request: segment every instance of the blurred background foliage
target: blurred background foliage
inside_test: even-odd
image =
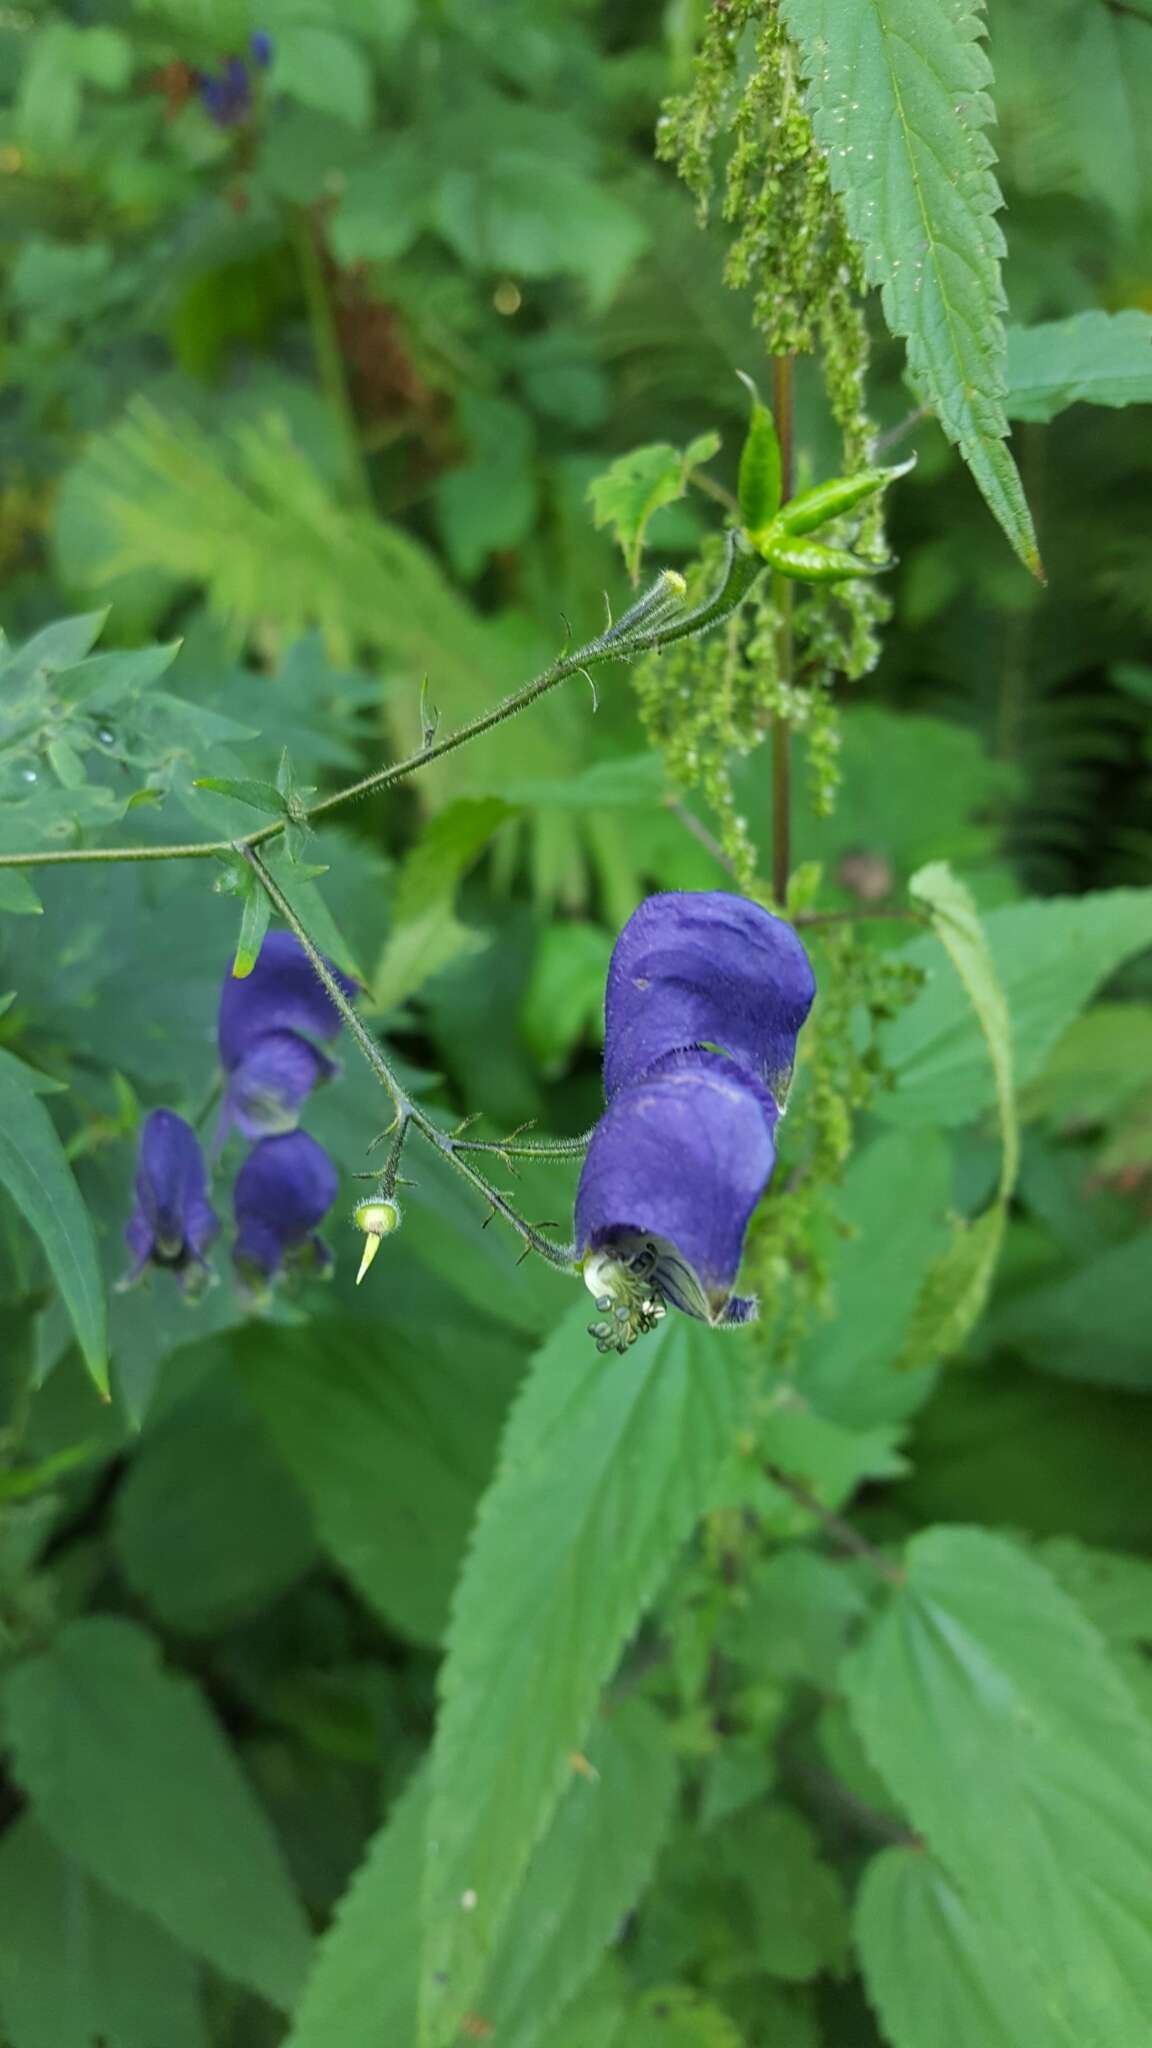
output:
[[[746,296],[724,287],[725,225],[704,228],[652,141],[663,98],[688,84],[700,0],[261,0],[76,0],[72,7],[0,8],[0,589],[11,643],[78,614],[40,656],[51,691],[2,703],[0,847],[65,843],[76,822],[140,840],[230,835],[253,817],[196,779],[271,775],[286,743],[301,782],[327,790],[420,739],[420,680],[448,726],[481,711],[629,598],[626,567],[588,505],[588,486],[621,453],[719,432],[712,477],[732,489],[748,404],[734,372],[767,375]],[[1,1708],[12,1766],[0,1783],[0,2031],[8,2048],[350,2048],[411,2040],[422,1756],[453,1591],[512,1396],[542,1343],[559,1379],[587,1341],[559,1281],[479,1223],[473,1200],[423,1155],[402,1234],[357,1295],[350,1227],[334,1226],[337,1274],[253,1320],[227,1282],[190,1311],[165,1284],[111,1298],[114,1403],[100,1404],[16,1206],[0,1201],[0,1647],[16,1660]],[[776,1387],[771,1455],[879,1543],[957,1521],[1008,1533],[1026,1605],[1037,1559],[1107,1639],[1143,1707],[1150,1706],[1152,1459],[1152,601],[1148,576],[1149,410],[1018,405],[1014,440],[1049,576],[1042,589],[1019,566],[876,323],[872,402],[889,455],[920,458],[889,504],[892,614],[876,671],[843,693],[841,793],[831,818],[798,799],[795,858],[822,865],[824,908],[895,909],[924,861],[955,862],[981,904],[1017,1028],[1024,1157],[993,1298],[959,1365],[902,1372],[917,1294],[954,1213],[978,1209],[997,1172],[978,1034],[947,999],[903,1012],[889,1042],[899,1086],[879,1097],[821,1230],[826,1300]],[[904,2012],[872,1926],[871,2016],[849,1942],[847,1894],[877,1844],[955,2011],[949,2048],[1048,2048],[1023,2018],[983,2032],[948,1898],[920,1898],[902,1787],[882,1779],[846,1709],[841,1658],[875,1595],[870,1571],[765,1480],[754,1542],[724,1497],[631,1651],[621,1686],[529,1875],[541,1909],[508,1938],[459,2039],[620,2048],[944,2048],[926,2013]],[[600,1002],[614,932],[648,890],[724,886],[707,807],[672,790],[619,669],[591,697],[579,681],[402,790],[356,806],[314,843],[328,874],[298,887],[320,941],[356,973],[415,1090],[494,1136],[525,1119],[572,1134],[598,1114]],[[115,1281],[140,1112],[164,1101],[192,1115],[212,1088],[214,1017],[236,915],[195,866],[0,876],[0,1061],[18,1054],[55,1116]],[[1152,14],[1103,0],[990,0],[1013,323],[1152,309]],[[311,1122],[353,1186],[381,1100],[350,1054]],[[651,519],[652,558],[685,566],[720,514],[692,493]],[[796,454],[801,483],[838,466],[816,382],[799,377]],[[769,770],[762,750],[741,766],[738,796],[767,867]],[[571,1631],[614,1562],[572,1543]],[[311,1977],[308,1956],[386,1814],[363,1904],[354,1890]],[[563,1214],[572,1176],[525,1170],[525,1213]],[[709,1383],[717,1340],[684,1330],[661,1344]],[[606,1785],[599,1821],[576,1807],[584,1770]],[[1086,898],[1037,920],[1025,896]]]

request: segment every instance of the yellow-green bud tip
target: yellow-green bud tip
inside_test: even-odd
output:
[[[401,1211],[398,1203],[390,1199],[374,1198],[356,1205],[353,1216],[354,1223],[366,1235],[361,1262],[357,1277],[357,1285],[363,1280],[375,1257],[382,1239],[396,1230],[401,1222]]]
[[[662,573],[661,579],[667,589],[678,598],[684,598],[687,593],[687,584],[685,578],[677,571],[666,569]]]

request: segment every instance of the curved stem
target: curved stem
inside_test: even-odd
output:
[[[399,1128],[413,1127],[453,1166],[518,1233],[529,1250],[534,1251],[555,1267],[567,1273],[575,1270],[573,1247],[557,1245],[519,1216],[500,1191],[457,1153],[457,1141],[438,1128],[414,1100],[407,1094],[377,1042],[372,1036],[262,858],[249,841],[235,841],[230,850],[240,853],[250,863],[270,900],[298,940],[320,982],[335,1005],[369,1067],[390,1096]]]
[[[626,659],[709,629],[740,605],[764,566],[741,547],[735,534],[730,534],[723,581],[717,591],[696,609],[686,612],[680,602],[683,580],[671,572],[663,572],[651,589],[601,634],[575,651],[560,656],[547,670],[491,709],[447,735],[306,808],[300,822],[310,822],[354,800],[389,787],[513,717],[563,681],[605,661]],[[42,867],[90,863],[221,857],[266,845],[283,834],[287,821],[279,818],[237,839],[158,846],[134,846],[0,853],[0,868]]]

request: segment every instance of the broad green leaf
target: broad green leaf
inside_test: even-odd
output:
[[[99,636],[109,614],[105,609],[56,621],[45,627],[7,657],[0,666],[0,680],[6,696],[12,696],[32,683],[71,669],[83,660]]]
[[[382,2048],[385,2043],[401,2048],[415,2041],[421,1931],[419,1905],[430,1787],[427,1770],[419,1770],[397,1802],[339,1904],[332,1924],[318,1946],[285,2048]]]
[[[1152,1560],[1092,1547],[1072,1538],[1057,1537],[1037,1546],[1036,1555],[1066,1593],[1083,1609],[1092,1623],[1111,1644],[1152,1643]]]
[[[460,466],[447,470],[436,484],[435,500],[439,522],[452,567],[466,580],[475,577],[493,552],[520,547],[532,530],[539,509],[534,422],[522,406],[502,397],[463,394],[457,406],[458,427],[468,447],[468,457]]]
[[[310,107],[334,115],[354,129],[364,130],[370,124],[372,107],[372,74],[366,60],[355,42],[329,28],[302,21],[290,21],[276,27],[270,85]]]
[[[715,1857],[718,1870],[739,1880],[751,1906],[747,1958],[765,1973],[789,1983],[807,1982],[826,1970],[838,1973],[844,1966],[847,1944],[847,1915],[842,1879],[819,1854],[815,1830],[801,1814],[780,1803],[772,1802],[739,1815],[716,1837],[708,1837],[706,1853]]]
[[[137,697],[170,668],[178,656],[182,643],[178,641],[131,650],[115,650],[91,656],[61,670],[53,679],[53,694],[70,706],[82,705],[89,710],[105,710],[122,702],[125,697]]]
[[[361,262],[392,262],[406,251],[419,233],[427,215],[430,199],[426,163],[411,134],[393,137],[379,132],[374,138],[370,161],[353,166],[347,173],[328,230],[333,252],[343,266],[350,268]]]
[[[365,1314],[364,1319],[317,1317],[305,1329],[279,1331],[275,1347],[258,1335],[236,1339],[235,1360],[277,1450],[311,1506],[320,1541],[372,1606],[416,1641],[439,1642],[476,1504],[494,1464],[499,1433],[522,1361],[522,1352],[486,1327],[467,1332],[455,1319],[442,1318],[438,1328],[409,1339],[390,1328],[383,1360],[378,1319]]]
[[[652,1336],[607,1366],[586,1335],[587,1309],[575,1308],[542,1351],[513,1411],[496,1478],[483,1504],[456,1598],[443,1673],[441,1714],[433,1756],[431,1839],[436,1845],[425,1889],[424,2032],[430,2044],[451,2043],[462,2015],[473,2006],[534,1847],[552,1816],[601,1692],[624,1646],[712,1494],[736,1430],[745,1346],[739,1336],[717,1340],[685,1318],[668,1318]],[[461,1898],[474,1892],[475,1907],[462,1910]]]
[[[1007,341],[1007,411],[1020,420],[1048,421],[1068,407],[1080,402],[1113,407],[1152,402],[1152,314],[1135,309],[1113,314],[1093,309],[1067,319],[1025,328],[1009,327]]]
[[[838,1233],[829,1246],[832,1313],[807,1331],[796,1366],[799,1388],[821,1414],[850,1428],[867,1428],[904,1419],[928,1390],[895,1369],[914,1319],[922,1286],[934,1259],[944,1249],[951,1194],[951,1155],[940,1132],[930,1127],[888,1133],[857,1151],[834,1198]]]
[[[680,499],[686,493],[690,470],[708,461],[720,448],[719,436],[705,433],[681,451],[665,443],[647,445],[621,457],[587,487],[596,527],[611,526],[621,547],[633,583],[638,581],[647,525],[658,510]]]
[[[0,1924],[0,2028],[10,2048],[90,2048],[94,2040],[112,2048],[208,2048],[194,1962],[151,1917],[122,1902],[61,1853],[30,1813],[7,1829],[0,1847],[0,1885],[5,1907]]]
[[[982,45],[983,19],[975,0],[783,0],[783,18],[799,45],[814,128],[870,283],[879,287],[888,328],[907,341],[909,376],[963,456],[989,506],[1023,562],[1036,574],[1041,569],[1032,522],[1014,462],[1005,444],[1003,291],[999,271],[1005,243],[995,217],[1001,203],[987,130],[992,117],[991,68]]]
[[[39,1082],[10,1054],[0,1060],[0,1182],[39,1241],[60,1291],[88,1369],[99,1390],[107,1394],[107,1344],[106,1303],[93,1227],[52,1121],[38,1098]]]
[[[508,272],[514,277],[548,277],[564,272],[581,277],[594,310],[606,308],[648,237],[639,215],[601,180],[536,150],[487,146],[481,167],[447,169],[434,184],[435,222],[440,233],[470,270]]]
[[[975,1529],[937,1529],[915,1537],[906,1555],[906,1581],[843,1672],[850,1705],[868,1753],[955,1884],[998,1929],[1020,1977],[1078,2048],[1117,2048],[1140,2039],[1152,2001],[1152,1926],[1147,1909],[1147,1873],[1152,1855],[1152,1734],[1096,1631],[1044,1570],[1008,1541]]]
[[[740,515],[746,532],[754,545],[775,517],[780,507],[782,484],[782,461],[779,441],[771,412],[764,406],[751,379],[743,377],[753,401],[752,414],[740,458],[738,477],[738,492]]]
[[[579,1769],[570,1768],[568,1788],[534,1857],[476,2009],[479,2018],[507,2048],[532,2048],[550,2039],[553,2020],[585,1984],[647,1880],[671,1813],[676,1787],[675,1763],[664,1724],[643,1702],[631,1701],[599,1726]],[[428,1804],[428,1773],[422,1770],[375,1841],[320,1946],[288,2048],[376,2048],[379,2041],[414,2041],[419,1963],[418,1911]]]
[[[1011,1938],[986,1909],[979,1894],[966,1898],[931,1857],[920,1850],[893,1848],[882,1851],[867,1867],[856,1907],[856,1935],[870,1996],[893,2048],[1026,2048],[1079,2048],[1081,2039],[1058,2009],[1046,2004],[1034,1983],[1021,1969]]]
[[[144,1438],[115,1500],[114,1547],[129,1583],[158,1618],[176,1630],[210,1633],[260,1611],[305,1571],[316,1553],[308,1513],[300,1491],[274,1454],[242,1393],[221,1375],[178,1403]]]
[[[129,1621],[102,1617],[70,1622],[48,1649],[9,1670],[2,1697],[16,1777],[55,1844],[118,1897],[151,1917],[186,1946],[285,2010],[291,2006],[306,1968],[310,1935],[269,1824],[194,1683],[164,1670],[155,1640]]]
[[[645,1887],[671,1818],[677,1789],[677,1772],[667,1725],[640,1700],[627,1702],[603,1721],[588,1746],[587,1758],[575,1767],[551,1825],[533,1857],[522,1889],[506,1924],[477,2009],[507,2048],[533,2048],[549,2039],[551,2026],[567,2001],[583,1987]]]
[[[1111,1246],[1069,1273],[1016,1294],[994,1315],[990,1341],[1010,1346],[1040,1370],[1101,1385],[1146,1390],[1152,1387],[1152,1233],[1146,1228],[1130,1240]]]
[[[487,944],[486,936],[456,919],[453,906],[458,885],[512,812],[500,798],[460,799],[438,814],[408,855],[396,886],[392,928],[373,978],[373,998],[378,1009],[389,1010],[416,993],[425,981],[460,955],[480,950]]]
[[[1011,1017],[1016,1086],[1023,1087],[1040,1071],[1049,1051],[1103,982],[1128,960],[1152,944],[1152,890],[1127,889],[1021,903],[983,913],[981,920],[995,971]],[[885,1058],[894,1071],[896,1085],[877,1099],[877,1112],[891,1121],[949,1126],[974,1120],[996,1099],[985,1041],[959,977],[942,960],[937,940],[925,936],[909,947],[901,957],[927,974],[926,986],[884,1035]]]

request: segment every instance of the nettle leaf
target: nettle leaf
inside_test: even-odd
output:
[[[869,1994],[894,2048],[1024,2048],[1079,2048],[1080,2039],[1060,2012],[1046,2007],[1037,1986],[1021,1972],[1013,1942],[989,1913],[960,1893],[937,1863],[920,1849],[887,1848],[868,1865],[857,1901],[856,1935]]]
[[[982,45],[983,14],[972,0],[782,0],[782,12],[801,52],[813,125],[870,283],[879,286],[890,331],[907,340],[909,375],[966,461],[986,501],[1028,569],[1041,573],[1034,529],[1014,462],[1005,444],[1003,292],[999,272],[1005,243],[995,217],[1001,203],[987,127],[993,116],[991,67]]]
[[[2,1696],[16,1777],[55,1844],[118,1897],[160,1923],[174,1938],[285,2010],[292,2005],[307,1965],[310,1934],[270,1826],[194,1683],[165,1671],[154,1638],[128,1621],[103,1617],[70,1622],[47,1650],[8,1671]]]
[[[452,2042],[464,2013],[473,2008],[537,1842],[555,1811],[603,1688],[632,1632],[713,1493],[738,1426],[740,1381],[747,1354],[739,1335],[718,1342],[685,1318],[671,1318],[607,1372],[586,1335],[587,1310],[576,1308],[542,1350],[512,1413],[497,1476],[482,1506],[455,1603],[441,1685],[441,1714],[434,1751],[430,1839],[437,1845],[425,1881],[426,1932],[422,1994],[424,2036],[432,2045]]]
[[[194,1961],[153,1919],[122,1902],[59,1851],[29,1813],[7,1829],[0,1847],[0,1884],[5,1902],[0,1934],[0,2025],[11,2048],[90,2048],[95,2039],[112,2048],[153,2048],[159,2040],[168,2048],[208,2048]]]
[[[583,1988],[647,1882],[671,1818],[677,1783],[675,1761],[658,1716],[641,1701],[631,1701],[599,1726],[579,1769],[569,1769],[569,1783],[550,1828],[534,1855],[523,1891],[508,1922],[473,2018],[511,2048],[533,2048],[550,2039],[556,2017]],[[419,1903],[430,1788],[428,1771],[421,1771],[374,1842],[319,1950],[288,2048],[375,2048],[382,2040],[411,2041],[415,2038],[419,1961]]]
[[[637,583],[647,527],[655,512],[685,496],[691,470],[710,460],[720,448],[719,436],[709,433],[699,436],[681,451],[665,443],[650,444],[621,457],[587,487],[596,527],[611,526],[623,551],[631,580]]]
[[[19,915],[41,915],[44,908],[35,889],[24,873],[16,869],[0,869],[0,910]]]
[[[906,1555],[906,1580],[842,1675],[855,1722],[871,1759],[963,1897],[997,1929],[1017,1975],[1056,2031],[1011,2030],[1005,2040],[1107,2048],[1142,2038],[1152,2000],[1152,1930],[1147,1911],[1147,1873],[1152,1855],[1152,1731],[1095,1630],[1043,1569],[1011,1543],[981,1530],[935,1529],[914,1539]]]
[[[1040,1072],[1051,1048],[1101,986],[1126,961],[1152,944],[1152,890],[1128,889],[1014,904],[983,913],[982,922],[996,974],[1011,1016],[1016,1085],[1022,1088]],[[925,987],[885,1033],[885,1059],[894,1072],[895,1086],[877,1098],[876,1112],[891,1122],[954,1126],[977,1119],[996,1098],[984,1037],[959,977],[942,960],[938,940],[925,936],[906,949],[901,958],[926,974]]]
[[[1007,338],[1007,410],[1014,419],[1047,422],[1071,405],[1081,402],[1112,407],[1152,402],[1152,314],[1134,309],[1114,314],[1091,309],[1066,320],[1029,327],[1009,327]]]
[[[42,1081],[9,1052],[0,1054],[0,1186],[6,1188],[21,1216],[38,1237],[66,1308],[90,1374],[102,1394],[108,1390],[106,1299],[93,1227],[55,1127],[39,1099]]]

